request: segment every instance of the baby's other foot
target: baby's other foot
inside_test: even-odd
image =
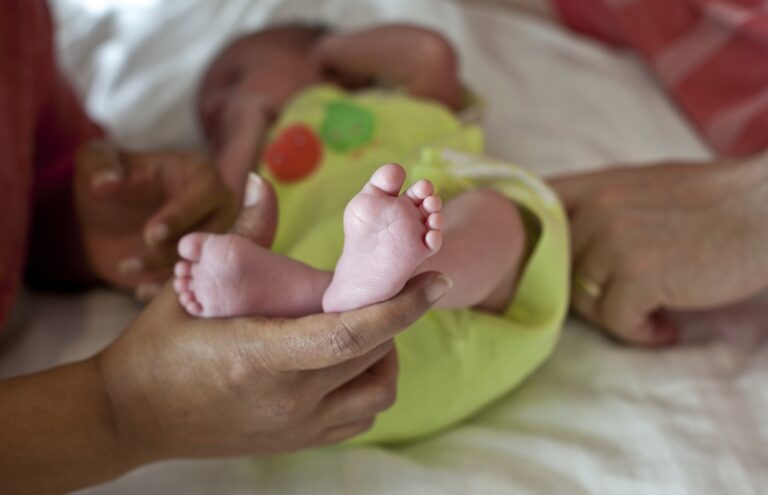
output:
[[[182,259],[175,267],[174,287],[179,295],[180,302],[191,315],[202,317],[223,317],[247,314],[252,312],[250,290],[244,291],[250,266],[262,264],[259,259],[265,250],[238,235],[216,235],[200,233],[193,233],[182,238],[179,244],[179,253]]]
[[[323,298],[323,309],[328,313],[358,308],[388,299],[397,294],[424,260],[438,251],[442,243],[442,201],[435,195],[433,186],[429,181],[421,180],[412,185],[403,195],[398,195],[407,174],[400,165],[388,164],[379,168],[360,192],[347,205],[344,215],[345,243],[333,279]]]
[[[293,317],[319,311],[322,291],[327,286],[330,275],[325,272],[320,272],[289,258],[278,255],[238,235],[216,235],[200,233],[193,233],[182,238],[179,244],[179,253],[182,259],[175,267],[174,287],[178,294],[181,305],[192,315],[205,318],[253,315]]]

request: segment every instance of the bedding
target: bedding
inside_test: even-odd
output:
[[[115,482],[81,492],[90,494],[239,493],[302,494],[644,494],[756,494],[768,491],[768,345],[768,299],[762,297],[720,313],[681,315],[686,331],[684,346],[655,353],[619,346],[575,320],[569,320],[554,356],[518,389],[454,430],[397,448],[366,447],[321,449],[268,459],[165,462],[142,468]],[[62,65],[86,99],[89,111],[126,147],[201,146],[190,103],[204,62],[231,36],[267,23],[299,19],[318,20],[347,29],[384,21],[418,22],[441,30],[459,47],[464,80],[489,102],[485,122],[489,151],[505,160],[524,165],[543,175],[588,170],[607,163],[639,163],[668,158],[706,159],[708,152],[632,53],[609,48],[569,32],[552,22],[534,0],[460,1],[442,0],[274,0],[180,1],[55,0]],[[24,327],[8,345],[0,364],[0,376],[12,376],[87,356],[107,345],[140,310],[126,295],[100,289],[77,297],[34,293],[27,301]]]

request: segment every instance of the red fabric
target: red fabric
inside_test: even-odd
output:
[[[768,149],[768,9],[764,0],[553,0],[564,22],[575,30],[613,44],[631,47],[644,56],[651,68],[696,127],[716,151],[727,156],[746,156]]]
[[[70,87],[61,75],[55,63],[51,17],[43,0],[0,0],[0,323],[7,317],[21,282],[28,250],[34,254],[29,257],[30,265],[44,267],[65,266],[65,272],[45,274],[50,277],[82,275],[84,269],[72,201],[73,155],[80,144],[101,134],[101,130],[87,118]]]

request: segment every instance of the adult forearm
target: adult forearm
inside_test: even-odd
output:
[[[138,456],[122,442],[113,425],[108,397],[103,387],[97,359],[86,361],[27,376],[0,381],[0,493],[59,493],[112,479],[140,464]]]

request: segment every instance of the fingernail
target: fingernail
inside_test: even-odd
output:
[[[140,301],[148,301],[155,297],[159,293],[161,289],[160,285],[156,283],[145,283],[139,285],[136,289],[135,293],[135,297]]]
[[[440,275],[435,277],[426,290],[426,296],[429,302],[435,302],[447,293],[453,287],[453,282],[449,278],[444,275]]]
[[[250,172],[248,175],[247,184],[244,199],[244,207],[248,208],[253,206],[261,200],[263,184],[263,180],[257,173]]]
[[[128,275],[135,274],[142,271],[144,267],[144,265],[141,259],[136,257],[130,257],[132,258],[127,258],[120,261],[117,266],[118,272],[124,275]]]
[[[110,183],[116,183],[121,180],[121,176],[115,171],[111,170],[107,170],[98,173],[92,177],[92,188],[97,189],[103,185]]]
[[[154,246],[162,242],[167,238],[169,234],[169,230],[167,225],[161,223],[149,227],[145,233],[145,244],[150,247]]]

